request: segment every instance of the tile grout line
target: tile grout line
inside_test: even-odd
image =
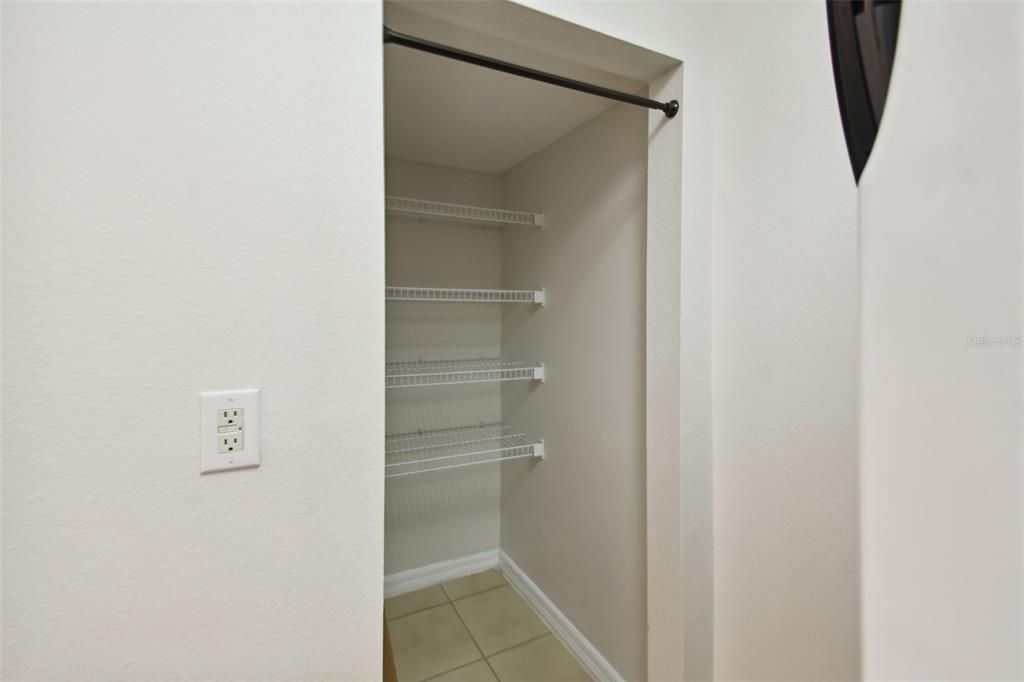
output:
[[[490,657],[495,656],[522,646],[526,645],[539,639],[552,634],[549,628],[545,633],[536,636],[514,645],[485,655],[470,629],[455,606],[455,601],[449,601],[455,611],[460,621],[466,629],[485,662],[498,682],[501,682],[500,678],[491,663]],[[464,599],[511,585],[506,582],[505,584],[483,590],[472,595],[466,595],[458,600]]]
[[[455,599],[449,599],[449,602],[453,604],[458,601],[483,594],[489,591],[493,591],[504,587],[508,587],[511,585],[508,583],[503,583],[505,584],[495,586],[473,593],[462,596]]]
[[[546,632],[514,645],[495,652],[485,657],[488,658],[496,656],[526,645],[548,636],[553,636],[553,634],[550,630]]]
[[[496,672],[491,665],[489,661],[474,637],[472,632],[455,606],[454,602],[449,602],[463,626],[466,630],[475,646],[480,653],[482,659],[488,667],[496,680],[500,681]]]
[[[552,632],[549,631],[520,643],[495,652],[488,656],[484,656],[482,651],[476,643],[464,622],[456,610],[457,615],[469,633],[472,641],[481,654],[481,658],[468,662],[447,670],[442,671],[417,682],[429,682],[449,673],[465,668],[483,661],[491,671],[495,678],[501,682],[489,659],[493,657],[513,650],[534,642],[545,637],[554,636]]]
[[[450,600],[444,604],[431,608],[436,608],[447,605],[450,606],[469,636],[471,641],[474,645],[481,657],[460,665],[448,670],[443,671],[419,681],[420,682],[427,682],[432,679],[448,673],[476,663],[482,660],[490,667],[490,663],[487,663],[486,658],[466,624],[452,602]]]
[[[499,573],[504,580],[503,584],[494,586],[469,594],[464,595],[453,600],[445,588],[443,583],[436,583],[447,600],[443,603],[423,608],[385,622],[393,622],[446,605],[450,605],[469,636],[479,654],[480,658],[440,672],[418,682],[428,682],[441,676],[483,661],[497,681],[501,682],[487,655],[485,655],[468,626],[455,606],[455,602],[482,594],[491,591],[511,586],[504,575]],[[525,645],[552,634],[549,630],[544,633],[507,648],[494,652],[489,656],[494,656]],[[428,589],[434,586],[428,586],[420,589]]]
[[[484,661],[490,670],[492,674],[497,682],[501,682],[501,681],[493,667],[487,657],[484,657]]]
[[[389,624],[423,612],[451,603],[450,601],[444,601],[446,602],[436,604],[416,610],[391,619],[386,619]]]
[[[481,658],[458,666],[454,668],[437,673],[437,674],[419,681],[420,682],[429,682],[449,673],[474,665],[482,661],[486,662],[486,658]]]
[[[457,601],[481,594],[485,592],[501,588],[509,585],[509,583],[492,587],[470,594],[465,595],[453,600],[448,595],[442,585],[441,589],[447,601],[423,608],[402,615],[394,618],[386,619],[388,623],[397,621],[402,619],[443,605],[447,603],[453,604]],[[434,586],[430,586],[422,589],[428,589]],[[437,586],[441,586],[439,582]]]

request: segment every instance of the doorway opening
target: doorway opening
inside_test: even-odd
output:
[[[483,679],[548,674],[544,668],[601,679],[645,679],[650,671],[682,670],[679,317],[680,313],[681,119],[391,44],[385,48],[387,329],[387,399],[385,561],[386,616],[400,680],[418,681],[441,675],[478,674]],[[651,98],[682,101],[682,73],[678,61],[510,3],[385,2],[385,23],[392,29],[445,45]]]

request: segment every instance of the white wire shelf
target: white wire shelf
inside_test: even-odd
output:
[[[544,381],[544,363],[533,364],[493,358],[471,360],[437,361],[394,362],[386,363],[386,388],[399,388],[524,380]]]
[[[491,224],[523,225],[537,227],[544,227],[544,213],[538,213],[462,205],[391,196],[386,196],[386,209],[390,212],[424,218]]]
[[[386,438],[385,447],[386,458],[385,473],[387,479],[414,474],[458,468],[466,466],[545,456],[544,441],[499,424],[489,424],[480,426],[391,436]]]
[[[544,305],[546,296],[544,288],[537,290],[484,289],[404,287],[391,286],[386,288],[386,300],[393,301],[454,302],[479,303],[523,303]]]

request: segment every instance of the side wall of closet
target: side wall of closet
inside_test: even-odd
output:
[[[512,462],[503,465],[501,547],[627,679],[646,678],[644,376],[647,111],[616,105],[503,175],[504,199],[509,206],[538,206],[544,209],[547,228],[535,231],[505,230],[502,242],[502,274],[506,288],[537,281],[547,287],[547,306],[532,313],[520,306],[506,306],[502,322],[502,350],[508,357],[541,358],[546,362],[546,382],[539,387],[511,381],[502,388],[503,419],[515,429],[544,436],[548,458],[542,463]]]

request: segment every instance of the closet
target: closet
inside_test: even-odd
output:
[[[646,109],[540,83],[396,45],[385,46],[386,183],[386,441],[385,598],[485,568],[514,566],[624,679],[643,679],[646,662],[645,394],[647,175],[650,112]],[[393,30],[628,92],[646,94],[648,83],[473,30],[474,3],[385,3],[385,22]],[[630,47],[648,61],[648,70],[664,69],[664,58]]]

